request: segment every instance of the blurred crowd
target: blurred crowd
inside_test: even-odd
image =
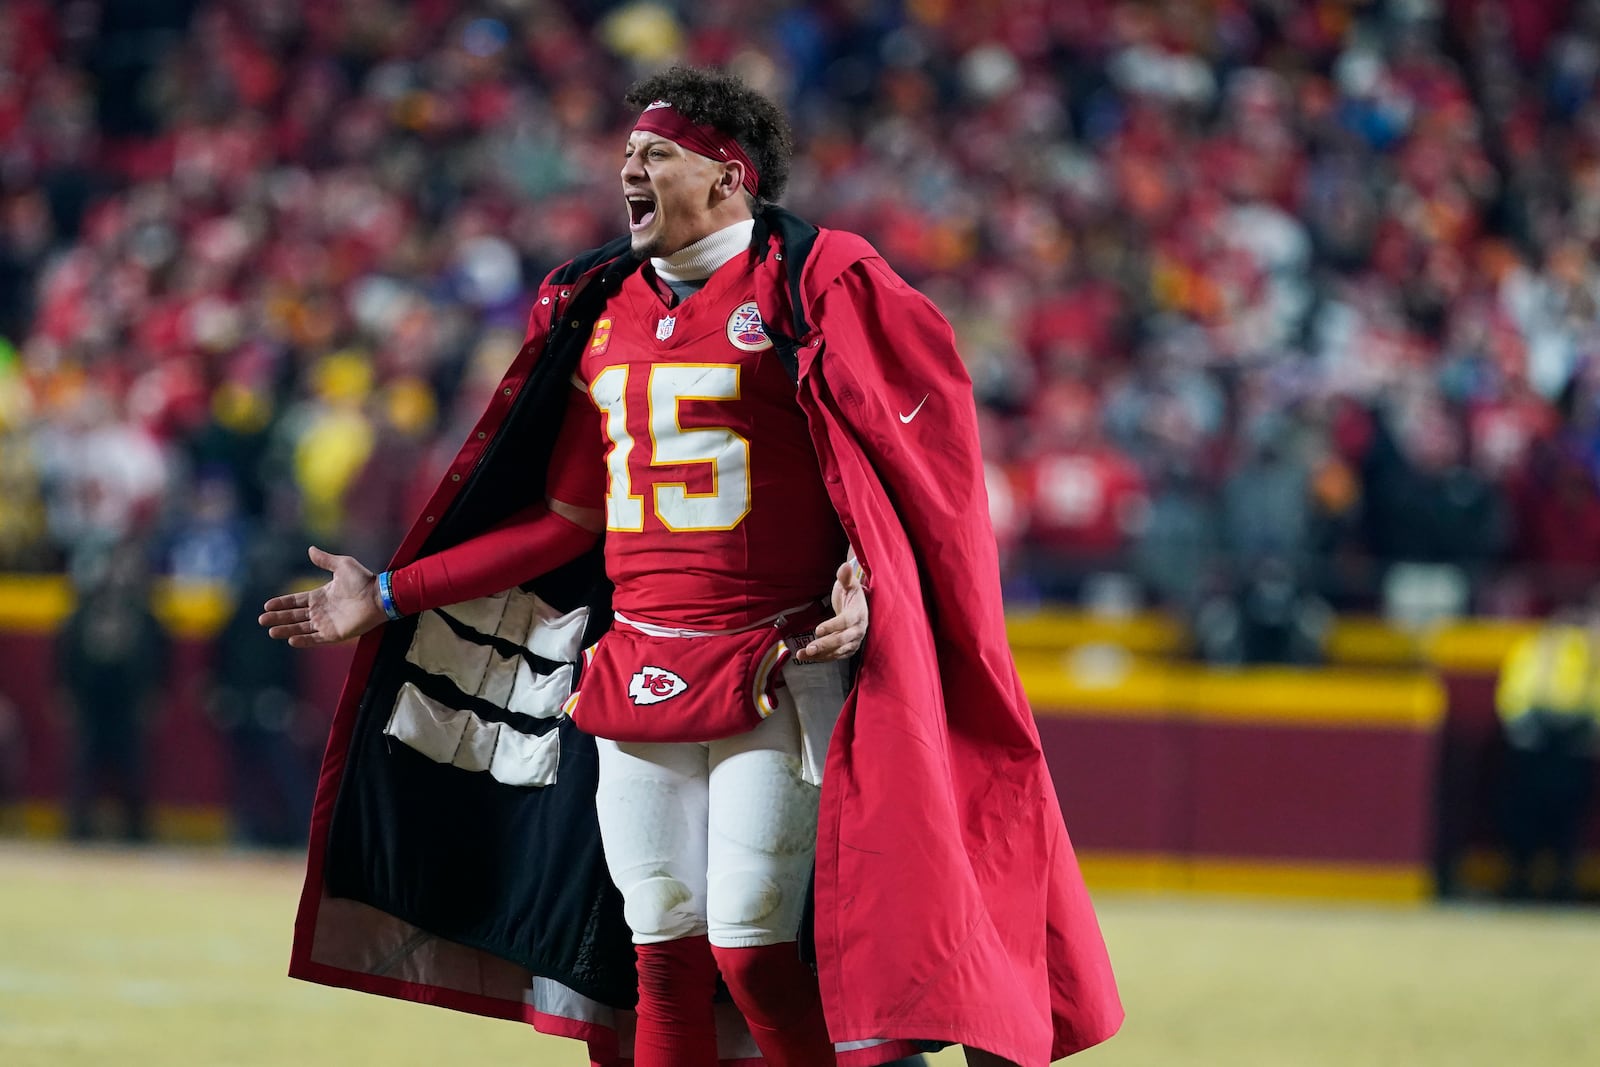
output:
[[[1600,2],[1481,0],[820,0],[813,2],[502,0],[13,0],[0,7],[0,570],[67,568],[83,548],[140,537],[174,578],[239,581],[254,538],[300,538],[383,561],[520,345],[532,288],[560,261],[623,231],[619,153],[633,117],[619,103],[626,84],[669,61],[727,65],[787,105],[799,149],[786,205],[820,223],[861,231],[952,319],[978,390],[995,521],[1011,596],[1170,607],[1199,622],[1221,657],[1308,659],[1327,611],[1382,610],[1401,616],[1540,613],[1587,589],[1600,572]]]

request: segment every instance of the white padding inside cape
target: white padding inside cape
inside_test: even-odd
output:
[[[589,614],[588,607],[581,607],[563,614],[537,597],[522,593],[532,601],[533,619],[524,644],[534,654],[556,662],[567,663],[576,661],[581,651],[583,637]]]
[[[517,663],[516,680],[508,701],[501,705],[512,711],[540,718],[554,718],[560,716],[565,702],[572,692],[573,667],[568,663],[547,674],[538,674],[531,670],[526,661],[518,659]]]
[[[468,771],[489,773],[495,780],[511,786],[548,786],[556,781],[560,755],[559,730],[552,729],[540,736],[526,735],[502,723],[484,721],[469,711],[451,708],[423,694],[413,683],[404,683],[384,732],[438,763],[452,765]]]
[[[504,613],[497,627],[492,631],[495,635],[516,645],[523,645],[533,624],[538,598],[514,588],[509,592]]]
[[[571,689],[571,667],[565,667],[550,675],[551,683],[538,684],[520,656],[505,658],[488,646],[463,639],[434,611],[419,616],[417,631],[406,658],[429,673],[447,677],[465,693],[482,698],[498,706],[547,718],[559,713],[560,706]],[[518,702],[539,709],[548,704],[552,710],[542,711],[519,707]],[[513,690],[527,690],[519,697]]]
[[[449,615],[477,632],[485,634],[496,634],[503,624],[511,598],[518,594],[513,593],[502,593],[449,605],[445,609]]]
[[[497,658],[489,646],[476,644],[460,638],[436,612],[428,611],[419,616],[415,635],[407,654],[407,660],[429,673],[449,677],[464,693],[478,695],[485,683],[492,659]]]
[[[479,696],[500,707],[506,707],[518,676],[518,668],[522,661],[520,656],[510,659],[501,656],[497,653],[492,653],[479,689],[473,695]]]
[[[468,771],[480,772],[489,770],[498,742],[502,724],[484,721],[469,712],[456,712],[465,721],[460,736],[460,741],[453,757],[450,761],[452,765]]]

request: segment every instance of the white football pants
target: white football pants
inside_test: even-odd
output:
[[[785,686],[778,691],[778,709],[752,731],[705,743],[632,743],[599,739],[598,816],[610,876],[623,894],[626,918],[636,944],[656,943],[705,934],[713,945],[731,948],[777,944],[797,938],[815,852],[819,789],[805,769],[819,766],[847,688],[849,663],[800,664],[792,661],[784,667]],[[797,714],[797,697],[806,713]]]

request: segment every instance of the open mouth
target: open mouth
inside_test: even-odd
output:
[[[648,227],[654,220],[656,213],[656,204],[653,199],[640,195],[629,195],[626,200],[630,214],[630,232],[638,232]]]

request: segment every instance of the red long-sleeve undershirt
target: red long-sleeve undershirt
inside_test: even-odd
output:
[[[407,615],[502,592],[576,558],[595,544],[599,535],[550,510],[545,503],[535,503],[518,511],[480,535],[391,571],[392,594],[396,609]],[[603,444],[597,424],[598,414],[585,394],[574,388],[550,464],[547,480],[547,498],[581,509],[603,508],[604,476]]]

